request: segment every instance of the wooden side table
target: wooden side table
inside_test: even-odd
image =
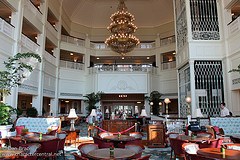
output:
[[[80,130],[71,131],[67,130],[65,131],[67,134],[67,138],[66,136],[65,144],[73,144],[74,142],[76,148],[76,141],[78,136],[80,132]]]

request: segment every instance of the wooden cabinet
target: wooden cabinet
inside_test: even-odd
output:
[[[148,139],[148,147],[152,148],[155,147],[165,147],[166,145],[165,133],[166,133],[165,125],[163,123],[159,123],[157,124],[149,124],[148,127],[148,133],[147,131]]]
[[[135,120],[103,120],[102,124],[102,128],[107,131],[110,132],[111,132],[115,133],[124,131],[135,125],[136,122],[137,124],[137,121]],[[133,128],[132,129],[128,131],[123,133],[124,134],[128,134],[129,132],[133,132],[135,131],[135,127]]]

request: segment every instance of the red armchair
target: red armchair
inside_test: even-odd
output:
[[[45,159],[51,157],[52,159],[56,159],[57,155],[59,141],[60,139],[58,138],[57,138],[50,140],[41,142],[41,149],[40,153],[45,153],[41,155],[44,155],[41,158]]]
[[[202,143],[199,143],[199,148],[221,148],[221,146],[223,142],[223,138],[217,138],[219,139],[214,139],[206,141]]]
[[[112,142],[108,142],[101,138],[96,136],[93,137],[94,143],[95,144],[97,144],[99,148],[111,148],[109,147],[114,146],[114,143]]]
[[[62,151],[62,156],[65,157],[64,146],[65,146],[65,142],[67,134],[66,132],[59,132],[61,133],[57,133],[57,137],[59,138],[58,151]]]
[[[185,153],[182,147],[183,144],[188,142],[187,140],[183,140],[176,138],[169,138],[170,142],[170,145],[173,150],[174,154],[174,159],[176,159],[176,157],[185,157]],[[171,157],[172,159],[172,155],[171,153]]]

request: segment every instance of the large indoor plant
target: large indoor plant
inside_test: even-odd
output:
[[[101,94],[103,94],[103,92],[96,92],[98,93],[93,92],[84,96],[86,99],[83,101],[89,105],[86,107],[87,114],[88,114],[90,113],[92,109],[96,109],[96,105],[101,99]]]
[[[14,56],[13,57],[9,57],[7,61],[4,61],[5,69],[0,71],[0,94],[2,97],[7,96],[11,94],[11,88],[16,87],[21,84],[26,77],[26,73],[29,73],[33,71],[34,67],[34,63],[41,62],[41,57],[37,54],[28,52],[26,53],[18,53]],[[3,137],[7,135],[7,131],[5,130],[1,130],[1,129],[5,129],[9,130],[12,126],[13,120],[12,122],[11,115],[14,113],[16,113],[16,109],[9,105],[2,102],[0,102],[0,130]]]

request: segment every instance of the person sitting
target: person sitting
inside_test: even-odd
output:
[[[229,110],[226,106],[225,108],[225,104],[223,101],[220,105],[221,111],[220,117],[221,115],[221,117],[225,117],[230,115]]]

